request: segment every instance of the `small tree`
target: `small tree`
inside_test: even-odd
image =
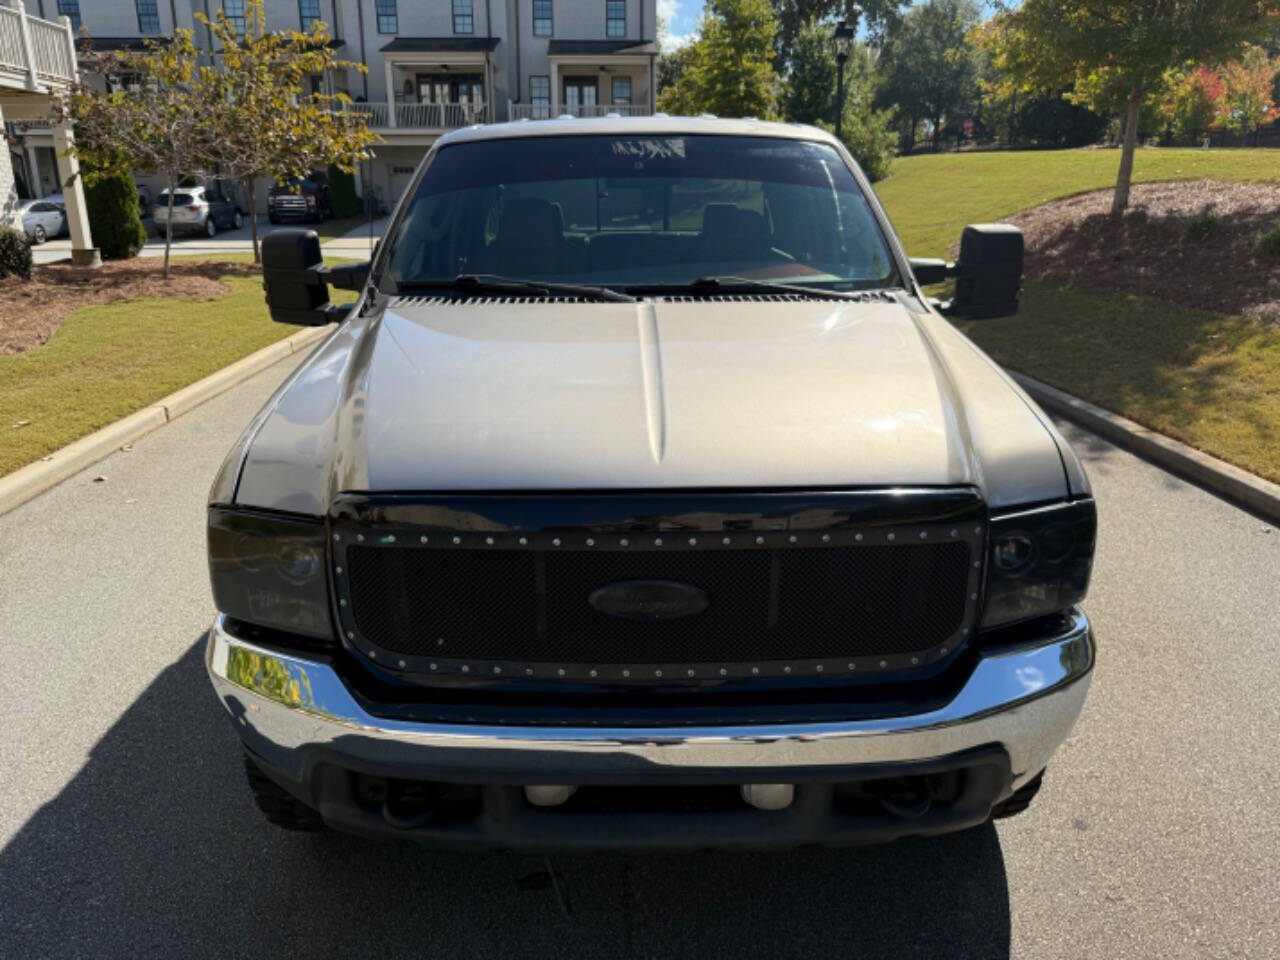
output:
[[[77,138],[73,150],[82,164],[92,171],[85,180],[140,171],[164,176],[168,187],[169,216],[166,224],[163,275],[166,280],[170,274],[173,190],[183,176],[207,173],[212,145],[219,135],[216,123],[217,104],[206,97],[209,68],[200,65],[191,30],[178,29],[170,42],[148,42],[145,51],[114,51],[81,59],[83,70],[103,76],[133,75],[140,83],[105,94],[86,85],[75,88],[55,105],[55,119],[73,121]]]
[[[1119,219],[1127,207],[1144,101],[1161,93],[1168,70],[1184,63],[1217,62],[1237,55],[1245,41],[1260,31],[1266,18],[1280,11],[1279,0],[1026,0],[1019,8],[999,15],[994,29],[985,32],[989,53],[1000,68],[1025,89],[1072,88],[1072,98],[1102,113],[1123,108],[1123,143],[1111,214]]]
[[[1219,104],[1219,119],[1228,130],[1243,137],[1255,132],[1262,124],[1276,115],[1276,105],[1273,99],[1277,67],[1262,47],[1250,45],[1246,50],[1243,57],[1226,65],[1222,73],[1224,92]]]
[[[145,244],[147,235],[139,214],[138,190],[132,176],[127,173],[113,173],[100,176],[86,176],[85,195],[87,213],[93,236],[104,259],[127,259],[136,256]]]
[[[709,0],[697,39],[690,45],[686,66],[678,81],[660,93],[659,108],[668,112],[691,115],[706,112],[729,117],[773,118],[777,113],[777,85],[772,66],[777,25],[769,0]]]
[[[835,22],[844,21],[867,36],[870,42],[878,44],[899,18],[902,8],[909,5],[909,0],[772,0],[778,27],[775,47],[777,54],[776,64],[780,72],[794,71],[797,42],[807,25],[815,21],[828,24],[828,35]]]
[[[263,0],[248,0],[242,23],[229,19],[221,9],[213,22],[197,15],[209,27],[221,69],[210,74],[210,97],[219,104],[220,135],[209,157],[222,172],[240,182],[248,198],[255,261],[260,260],[256,202],[257,182],[266,179],[282,182],[333,166],[352,174],[375,137],[368,127],[366,114],[343,109],[351,101],[343,94],[327,95],[310,91],[310,78],[326,79],[339,69],[365,70],[364,65],[336,59],[325,23],[316,20],[308,33],[268,30]]]
[[[1174,135],[1194,143],[1210,131],[1218,119],[1226,89],[1220,72],[1210,67],[1201,65],[1190,69],[1172,71],[1166,78],[1164,99],[1161,104],[1161,111]]]

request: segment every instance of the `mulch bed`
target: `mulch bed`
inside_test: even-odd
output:
[[[1120,224],[1109,219],[1112,190],[1090,193],[1041,206],[1008,218],[1023,229],[1027,243],[1026,267],[1027,277],[1085,287],[1127,291],[1182,305],[1228,315],[1242,315],[1280,325],[1280,261],[1259,257],[1254,248],[1258,235],[1280,224],[1280,186],[1269,184],[1235,184],[1199,181],[1137,185],[1132,188],[1129,209]]]
[[[230,292],[230,287],[220,281],[221,277],[259,274],[261,269],[250,263],[203,261],[173,261],[169,281],[162,280],[162,262],[160,258],[137,258],[124,261],[109,261],[100,268],[91,270],[73,267],[67,262],[35,266],[30,282],[14,277],[0,278],[0,355],[18,354],[45,343],[69,314],[83,307],[117,301],[159,297],[199,300],[220,298]]]

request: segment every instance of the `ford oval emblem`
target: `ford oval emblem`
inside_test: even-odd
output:
[[[610,616],[633,621],[654,622],[678,619],[699,614],[708,607],[709,601],[704,591],[690,584],[664,580],[631,580],[608,584],[593,591],[588,598],[589,604],[598,611]]]

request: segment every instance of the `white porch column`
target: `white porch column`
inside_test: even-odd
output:
[[[30,137],[24,137],[24,150],[28,165],[28,174],[30,181],[29,185],[33,199],[43,195],[43,189],[37,147],[31,143]]]
[[[384,65],[388,114],[387,119],[388,126],[393,128],[397,126],[396,93],[393,83],[393,71],[391,61],[384,58]]]
[[[550,113],[550,117],[554,118],[559,116],[561,111],[560,100],[559,65],[556,60],[550,60],[550,100],[551,106]]]
[[[72,259],[75,266],[94,267],[102,265],[99,251],[93,247],[83,188],[77,159],[69,153],[74,141],[69,123],[59,123],[52,128],[52,132],[59,176],[63,187],[63,195],[72,243]]]

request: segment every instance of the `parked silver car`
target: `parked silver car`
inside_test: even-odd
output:
[[[227,197],[218,186],[206,186],[180,187],[173,191],[172,211],[174,232],[202,233],[208,237],[215,237],[219,229],[239,229],[245,221],[236,201]],[[164,189],[157,198],[153,212],[153,219],[158,232],[163,234],[170,215],[170,190]]]
[[[955,831],[1025,810],[1084,703],[1094,660],[1094,633],[1082,609],[1094,552],[1096,513],[1084,469],[1051,420],[948,319],[1009,317],[1019,306],[1023,235],[1007,224],[965,227],[957,263],[908,258],[864,176],[839,140],[813,127],[744,121],[654,117],[500,124],[450,133],[433,145],[400,202],[372,263],[325,266],[314,230],[277,229],[263,241],[264,283],[274,320],[336,328],[275,394],[227,457],[210,493],[208,549],[217,619],[209,635],[206,666],[244,745],[249,783],[269,820],[292,829],[327,827],[443,845],[555,849],[841,845]],[[923,287],[956,278],[951,302],[931,302]],[[332,306],[328,286],[360,291],[354,306]]]
[[[52,238],[60,236],[66,230],[66,215],[63,207],[49,198],[22,201],[18,208],[25,234],[35,244],[41,244]]]

